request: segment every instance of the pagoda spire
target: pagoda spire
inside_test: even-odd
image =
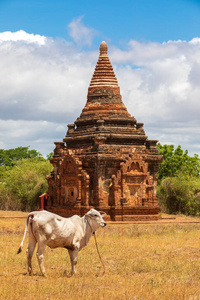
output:
[[[107,45],[105,41],[102,41],[100,45],[100,53],[99,58],[97,62],[93,76],[91,80],[90,85],[88,91],[88,97],[94,90],[95,89],[104,88],[112,90],[116,94],[120,94],[120,88],[119,88],[117,79],[113,70],[113,68],[109,59],[108,54],[108,49]]]
[[[104,119],[106,117],[112,118],[113,117],[117,118],[118,117],[126,118],[130,116],[122,100],[120,93],[120,88],[111,63],[108,56],[108,47],[105,41],[102,41],[100,45],[100,52],[98,60],[88,90],[87,101],[85,106],[83,109],[79,119],[82,119],[88,116],[92,118]]]

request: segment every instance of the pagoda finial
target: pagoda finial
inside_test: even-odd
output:
[[[108,47],[105,41],[102,41],[100,45],[100,56],[103,56],[101,55],[106,54],[107,56],[108,51]]]
[[[109,59],[108,52],[108,47],[105,41],[102,41],[99,49],[100,53],[88,90],[87,101],[85,107],[84,107],[80,116],[76,122],[81,122],[85,120],[93,120],[93,118],[99,119],[98,120],[99,127],[103,127],[101,120],[108,118],[120,119],[127,118],[132,118],[128,112],[123,102],[120,94],[120,90],[117,79],[114,72],[112,65]]]

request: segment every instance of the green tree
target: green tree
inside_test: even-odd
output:
[[[163,155],[163,160],[160,165],[159,167],[158,178],[159,182],[164,178],[169,177],[173,177],[177,176],[180,172],[186,175],[198,177],[200,173],[200,159],[199,157],[196,153],[193,158],[188,155],[188,150],[183,151],[180,145],[175,149],[174,150],[174,145],[161,145],[159,142],[157,146],[160,155]]]
[[[45,192],[47,192],[48,188],[46,178],[46,176],[50,174],[52,167],[49,161],[39,157],[40,158],[35,158],[23,159],[16,161],[12,168],[8,168],[3,172],[0,183],[0,209],[8,210],[20,210],[27,211],[39,208],[38,207],[38,197]]]
[[[28,158],[35,158],[42,157],[42,155],[36,150],[29,150],[29,146],[27,147],[23,147],[21,146],[13,149],[3,150],[5,149],[0,149],[0,166],[13,166],[15,161]]]
[[[49,152],[51,153],[47,154],[47,159],[50,160],[53,158],[53,152]]]

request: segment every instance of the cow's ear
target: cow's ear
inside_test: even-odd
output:
[[[91,217],[95,216],[92,214],[94,213],[91,213],[90,211],[85,214]]]
[[[107,215],[105,212],[101,211],[98,213],[100,213],[102,217],[103,217]]]

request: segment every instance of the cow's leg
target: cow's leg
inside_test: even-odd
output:
[[[40,269],[41,272],[44,277],[46,277],[46,275],[44,265],[44,251],[45,253],[46,244],[44,243],[38,242],[38,244],[37,257]]]
[[[72,250],[70,250],[68,249],[69,254],[71,263],[71,272],[72,276],[74,274],[76,274],[76,270],[75,265],[77,264],[78,254],[79,250],[78,249]]]
[[[29,231],[29,243],[28,247],[26,251],[27,256],[28,270],[29,275],[32,275],[32,266],[31,262],[34,250],[35,250],[35,247],[37,242],[33,234],[32,235],[32,231]]]

